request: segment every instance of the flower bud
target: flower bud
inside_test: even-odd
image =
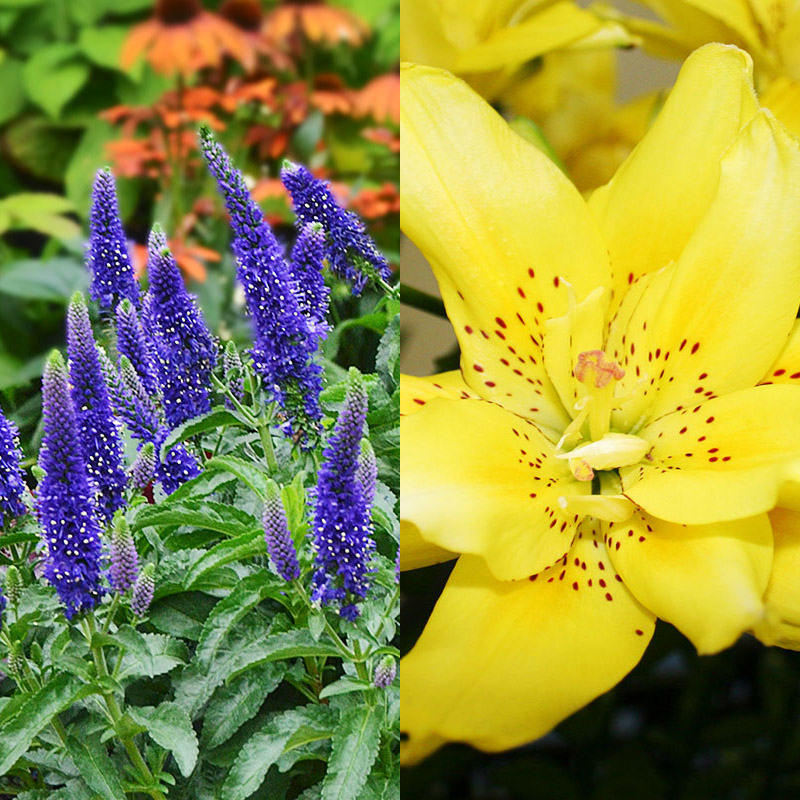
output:
[[[373,678],[373,683],[376,688],[385,689],[392,685],[395,679],[397,671],[396,662],[392,655],[385,655],[375,668]]]
[[[17,567],[11,564],[8,568],[3,589],[5,596],[12,605],[16,606],[19,602],[24,585],[21,576]]]
[[[122,594],[135,584],[138,573],[138,556],[133,538],[123,512],[120,510],[114,515],[111,539],[111,555],[110,578],[112,588]]]
[[[146,615],[154,596],[155,584],[154,576],[155,568],[153,564],[147,564],[142,570],[134,586],[131,603],[131,609],[136,616],[141,617]]]

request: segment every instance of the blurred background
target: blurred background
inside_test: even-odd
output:
[[[289,233],[295,217],[278,176],[283,158],[304,163],[330,182],[340,200],[363,217],[382,250],[395,266],[399,259],[398,224],[399,0],[338,0],[334,2],[282,2],[270,0],[0,0],[0,405],[18,425],[28,456],[38,450],[40,407],[39,380],[46,352],[63,343],[65,305],[72,291],[89,287],[83,256],[92,183],[97,169],[108,164],[116,176],[121,212],[137,270],[144,271],[147,234],[154,221],[163,224],[189,289],[197,294],[211,329],[224,339],[248,340],[249,330],[237,290],[224,209],[197,149],[196,132],[201,122],[210,125],[242,170],[278,236]],[[324,357],[369,371],[380,326],[359,308],[372,309],[375,297],[351,298],[349,286],[332,286],[333,314],[347,323],[336,327],[326,343]]]
[[[463,745],[447,745],[419,766],[403,769],[402,796],[466,800],[757,800],[790,800],[800,797],[800,653],[764,646],[747,636],[732,648],[712,657],[699,657],[689,642],[669,624],[658,622],[654,638],[640,663],[619,685],[558,726],[551,734],[536,742],[505,753],[487,754]],[[579,107],[587,116],[571,130],[585,133],[579,145],[593,157],[591,163],[573,158],[558,137],[580,100],[560,94],[550,110],[531,117],[544,131],[581,191],[587,192],[609,179],[650,123],[679,71],[680,61],[656,58],[638,47],[577,56],[596,75],[603,74],[591,108]],[[458,346],[447,318],[403,305],[401,371],[420,376],[458,368]],[[453,562],[402,573],[402,652],[410,651],[452,570]],[[427,263],[410,241],[401,239],[402,282],[438,298],[436,282]],[[640,4],[616,0],[614,7],[650,21],[657,18]],[[543,82],[530,88],[544,97],[550,89]],[[531,71],[545,78],[546,68],[534,63]]]

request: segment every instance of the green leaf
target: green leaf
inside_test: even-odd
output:
[[[381,338],[376,355],[376,370],[384,379],[385,384],[389,390],[399,384],[400,329],[400,315],[396,314],[389,323]]]
[[[128,707],[128,714],[135,722],[146,727],[149,735],[156,743],[173,753],[181,773],[185,778],[191,774],[197,762],[199,746],[189,715],[177,703],[167,702],[155,707]]]
[[[266,546],[262,529],[259,527],[256,531],[222,542],[208,550],[192,567],[187,574],[185,580],[185,588],[190,589],[195,588],[200,579],[210,570],[234,561],[242,560],[266,553]]]
[[[109,0],[70,0],[69,7],[68,5],[70,17],[80,26],[92,25],[104,16],[108,9]]]
[[[205,464],[205,469],[225,471],[235,475],[247,484],[262,500],[266,500],[266,488],[269,475],[264,471],[250,462],[231,456],[219,456],[209,460]]]
[[[23,80],[26,91],[31,100],[45,110],[52,118],[57,119],[66,103],[74,97],[88,79],[90,72],[88,65],[76,58],[79,49],[72,44],[56,43],[44,47],[35,51],[23,68]]]
[[[216,601],[204,594],[195,591],[166,596],[154,602],[149,611],[149,622],[158,630],[173,636],[177,636],[195,641],[199,640],[203,629],[203,625]]]
[[[57,183],[62,181],[66,167],[69,163],[81,133],[73,129],[67,129],[52,122],[44,116],[26,115],[9,123],[4,132],[4,143],[9,155],[18,167],[34,177]]]
[[[222,504],[205,504],[199,507],[196,501],[191,506],[188,498],[186,506],[169,504],[143,506],[131,523],[131,530],[137,531],[147,527],[160,527],[186,525],[217,531],[232,537],[238,537],[261,529],[261,525],[256,518],[236,508]],[[0,275],[0,287],[2,282]]]
[[[26,102],[26,96],[24,90],[22,77],[23,67],[22,62],[7,55],[0,63],[0,84],[3,88],[3,101],[0,105],[0,125],[17,116],[24,107]]]
[[[319,694],[319,698],[322,699],[336,695],[368,690],[373,688],[372,684],[368,681],[363,680],[347,676],[344,677],[324,687]]]
[[[305,119],[296,130],[292,139],[292,149],[303,162],[307,161],[315,149],[323,134],[325,118],[323,114],[318,110],[313,110],[307,115]]]
[[[176,444],[193,436],[209,431],[215,431],[231,426],[250,428],[248,424],[239,413],[222,407],[217,407],[208,413],[191,419],[173,430],[164,442],[161,449],[162,457]]]
[[[316,730],[320,736],[331,736],[335,725],[336,712],[328,706],[306,706],[282,712],[272,717],[262,729],[251,737],[242,747],[223,784],[221,796],[223,800],[244,800],[254,793],[262,783],[269,769],[286,752],[287,746],[295,733],[302,728]]]
[[[84,267],[70,259],[58,258],[44,262],[36,260],[14,262],[3,269],[0,273],[0,292],[25,299],[46,300],[66,304],[74,291],[84,291],[88,288],[89,276]]]
[[[345,710],[333,738],[331,758],[328,763],[328,770],[324,780],[322,796],[323,800],[357,800],[377,756],[380,740],[381,719],[377,707],[358,705]]]
[[[221,745],[233,736],[240,727],[255,716],[266,698],[281,682],[285,673],[285,665],[276,663],[268,663],[250,671],[216,690],[204,713],[201,739],[206,749],[212,749]]]
[[[6,774],[27,750],[36,735],[49,724],[53,717],[90,692],[79,679],[72,675],[60,674],[42,687],[21,705],[18,713],[7,722],[0,726],[0,775]]]
[[[175,667],[185,664],[188,659],[188,651],[185,644],[169,636],[161,634],[141,633],[130,626],[123,626],[114,637],[127,649],[119,674],[120,680],[133,676],[145,676],[152,677],[170,672]]]
[[[0,210],[10,217],[9,227],[15,229],[34,230],[48,236],[63,240],[70,241],[80,237],[81,228],[72,220],[62,215],[74,211],[71,201],[61,196],[47,193],[19,193],[6,198],[0,202]]]
[[[105,800],[125,800],[125,793],[119,779],[116,769],[105,748],[96,738],[88,737],[81,741],[74,737],[70,736],[67,742],[67,749],[79,770],[81,776],[88,786]]]
[[[88,27],[81,30],[78,39],[78,46],[83,54],[92,62],[98,66],[122,72],[120,61],[120,54],[125,40],[130,30],[128,26],[118,25],[104,25],[100,27],[94,28]],[[130,69],[131,77],[138,79],[142,72],[142,62],[140,61]],[[89,0],[94,4],[96,0]]]

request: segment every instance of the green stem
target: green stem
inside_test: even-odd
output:
[[[102,633],[107,633],[113,620],[119,605],[120,599],[120,593],[115,593],[107,615],[102,627]]]
[[[399,584],[396,585],[386,610],[389,612],[394,608],[399,596],[400,588]],[[384,616],[381,621],[379,626],[375,634],[375,638],[379,639],[383,631],[387,618]]]
[[[375,281],[378,286],[383,290],[388,297],[393,298],[397,297],[398,292],[399,288],[397,285],[392,285],[387,282],[382,278],[376,277]]]
[[[330,624],[323,612],[324,626],[326,631],[331,637],[339,648],[343,655],[350,661],[354,662],[362,658],[348,648]],[[296,579],[295,584],[302,598],[309,610],[313,610],[313,606],[300,581]]]
[[[258,431],[260,436],[270,474],[275,474],[277,471],[277,463],[269,429],[269,424],[263,415],[258,422]]]
[[[401,303],[444,318],[447,318],[445,307],[442,300],[425,292],[401,283],[400,286],[400,297]]]
[[[244,416],[247,423],[254,429],[258,428],[259,422],[248,409],[244,406],[240,402],[225,384],[212,374],[211,378],[214,386],[229,399],[236,409]]]
[[[361,651],[360,644],[356,639],[353,644],[354,652],[357,658],[355,665],[358,676],[361,680],[368,681],[369,678],[364,660],[364,657]]]
[[[156,787],[154,778],[132,737],[119,737],[132,763],[145,783],[149,785],[147,792],[154,800],[166,800],[165,795]],[[96,628],[93,616],[90,612],[85,618],[89,643],[98,675],[102,678],[110,677],[102,646],[93,644]],[[119,705],[112,692],[103,692],[102,695],[116,730],[123,715]]]

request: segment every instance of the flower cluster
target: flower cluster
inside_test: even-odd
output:
[[[101,551],[100,526],[95,513],[94,492],[88,477],[69,390],[66,366],[60,353],[54,350],[47,361],[42,382],[44,434],[39,460],[44,476],[38,487],[37,508],[47,550],[45,576],[54,585],[65,608],[67,619],[94,607],[101,597]]]
[[[311,223],[301,228],[291,255],[291,275],[301,311],[308,322],[313,332],[320,340],[326,338],[329,328],[327,317],[329,298],[329,290],[325,283],[323,272],[323,265],[325,258],[325,235],[321,225],[317,223]]]
[[[4,416],[0,409],[0,527],[5,526],[5,515],[13,518],[23,515],[26,511],[22,498],[25,487],[20,464],[22,458],[17,439],[18,434],[16,426]]]
[[[186,290],[179,270],[168,248],[162,229],[157,224],[152,230],[149,241],[149,269],[150,287],[144,303],[144,323],[153,345],[157,375],[162,397],[164,413],[168,427],[174,428],[186,421],[210,410],[210,376],[216,361],[216,344],[206,325],[201,312],[192,297]]]
[[[122,513],[117,513],[114,518],[111,540],[109,577],[112,588],[117,592],[123,593],[133,586],[139,574],[138,556],[134,540],[125,517]]]
[[[210,171],[216,180],[229,212],[235,238],[232,247],[238,266],[238,278],[244,289],[247,305],[254,327],[254,345],[251,351],[254,368],[262,378],[271,397],[284,408],[288,417],[288,427],[313,425],[320,419],[319,396],[321,389],[321,367],[313,361],[318,342],[317,327],[304,316],[283,251],[257,205],[250,196],[241,173],[233,167],[228,155],[213,137],[209,129],[204,127],[201,131],[201,146]]]
[[[361,482],[356,478],[367,411],[367,393],[360,375],[352,369],[350,384],[344,406],[323,452],[324,462],[319,472],[315,496],[313,531],[316,554],[312,599],[325,605],[333,601],[340,603],[340,615],[347,619],[354,619],[359,615],[354,601],[363,600],[369,587],[370,561],[375,545],[372,535],[370,508]]]
[[[270,479],[267,485],[266,498],[263,513],[263,522],[266,545],[270,559],[277,573],[286,581],[291,581],[299,577],[300,571],[296,552],[288,526],[280,490],[276,483]]]
[[[328,184],[318,179],[304,166],[286,161],[281,172],[282,181],[291,194],[298,225],[302,231],[306,225],[316,223],[321,225],[326,234],[326,256],[333,271],[353,284],[353,294],[360,294],[370,278],[386,280],[390,277],[389,264],[366,231],[362,222],[356,214],[345,210],[338,204]]]
[[[122,445],[118,423],[112,414],[111,404],[90,322],[88,311],[83,295],[76,291],[71,300],[67,317],[67,343],[69,359],[69,371],[72,388],[71,396],[87,471],[97,490],[97,513],[105,521],[110,520],[116,510],[122,506],[126,479],[122,464]]]
[[[120,219],[114,179],[108,168],[97,171],[94,183],[89,227],[90,233],[87,256],[87,263],[92,276],[90,295],[104,309],[113,309],[125,297],[137,306],[139,301],[139,289],[135,278],[126,240]]]
[[[117,348],[119,355],[127,357],[130,361],[147,393],[152,396],[157,395],[158,389],[153,363],[154,359],[151,344],[142,330],[136,308],[127,298],[117,306],[116,315]]]

